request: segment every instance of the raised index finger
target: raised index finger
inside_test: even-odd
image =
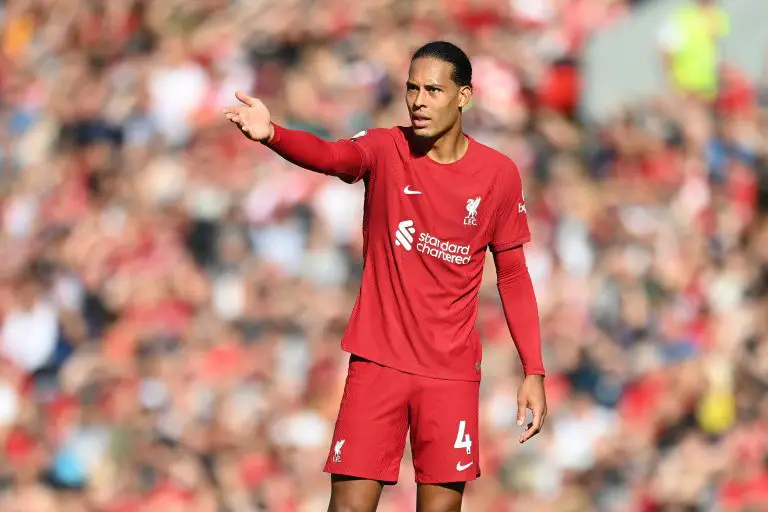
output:
[[[255,99],[249,96],[242,91],[238,90],[235,94],[236,98],[244,104],[248,106],[254,106],[255,100]]]

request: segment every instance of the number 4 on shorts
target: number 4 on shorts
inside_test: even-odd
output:
[[[466,453],[471,455],[471,449],[472,443],[469,434],[465,434],[466,421],[460,420],[459,426],[456,441],[455,440],[454,448],[458,449],[462,448],[466,448]]]

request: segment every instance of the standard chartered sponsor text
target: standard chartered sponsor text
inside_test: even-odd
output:
[[[416,247],[418,251],[429,256],[449,262],[461,265],[467,264],[471,258],[469,245],[460,245],[446,241],[443,241],[436,237],[432,236],[428,233],[420,233]]]

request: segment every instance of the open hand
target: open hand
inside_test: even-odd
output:
[[[249,96],[241,91],[236,91],[235,97],[244,105],[237,107],[228,107],[223,109],[226,118],[237,126],[245,136],[252,140],[259,142],[269,141],[273,135],[274,129],[270,121],[270,114],[267,108],[259,99]]]

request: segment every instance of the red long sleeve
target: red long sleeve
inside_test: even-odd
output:
[[[505,316],[510,333],[516,346],[526,375],[544,375],[545,371],[542,357],[541,342],[538,308],[532,282],[527,267],[522,246],[517,248],[494,253],[494,260],[497,272],[497,284]]]
[[[283,128],[273,123],[274,133],[272,140],[265,144],[288,161],[311,171],[337,177],[350,184],[362,178],[366,169],[366,156],[362,149],[353,142],[346,140],[334,142],[324,140],[308,132]]]

